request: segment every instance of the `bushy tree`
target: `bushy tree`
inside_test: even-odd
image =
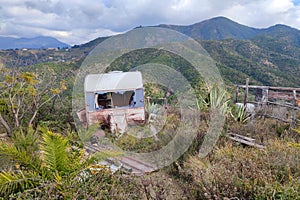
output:
[[[57,82],[56,77],[54,71],[49,68],[46,68],[39,72],[24,72],[17,69],[12,69],[2,68],[0,78],[0,123],[5,129],[8,135],[11,136],[13,131],[22,127],[26,128],[32,126],[35,120],[40,109],[50,102],[58,95],[63,91],[66,90],[66,86],[65,81]]]

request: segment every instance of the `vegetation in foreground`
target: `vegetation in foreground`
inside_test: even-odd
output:
[[[188,151],[178,160],[170,166],[148,175],[140,177],[130,176],[121,172],[114,173],[105,167],[97,164],[96,158],[84,154],[84,149],[78,138],[76,131],[72,131],[72,124],[69,120],[70,107],[70,92],[66,86],[71,85],[71,80],[63,80],[65,76],[60,74],[54,82],[40,80],[38,75],[43,72],[36,72],[8,71],[6,76],[1,77],[1,115],[4,121],[1,122],[1,132],[6,133],[1,136],[0,149],[1,164],[0,181],[0,198],[7,199],[149,199],[271,199],[300,199],[300,167],[299,128],[294,130],[287,124],[271,120],[257,119],[253,122],[241,111],[235,112],[227,100],[227,94],[213,95],[206,90],[206,95],[210,94],[208,98],[203,98],[204,102],[200,104],[205,112],[200,115],[202,122],[198,135]],[[222,102],[220,105],[226,117],[224,133],[228,131],[253,137],[265,145],[266,149],[261,150],[251,147],[242,146],[231,141],[222,135],[211,153],[206,158],[199,158],[198,154],[207,126],[209,115],[208,110],[212,105],[220,104],[215,102]],[[150,151],[157,147],[156,140],[151,140],[149,145],[132,138],[124,138],[117,141],[129,149],[137,147],[145,148]],[[99,158],[103,159],[108,156],[117,156],[117,152],[100,152]],[[171,128],[176,125],[176,120],[171,117],[166,127]],[[48,92],[42,96],[40,92],[48,86]],[[51,71],[55,75],[59,71],[54,67]],[[34,107],[36,102],[40,102],[41,107]],[[71,73],[74,68],[70,67],[70,71],[63,73]],[[19,125],[16,127],[16,119]]]

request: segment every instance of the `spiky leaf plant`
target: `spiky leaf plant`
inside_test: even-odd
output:
[[[100,152],[94,157],[88,156],[90,157],[85,156],[83,150],[74,150],[69,143],[69,139],[45,129],[41,129],[42,133],[41,137],[38,142],[38,148],[35,152],[30,148],[21,145],[20,147],[16,146],[12,140],[9,144],[8,142],[0,141],[0,154],[8,157],[12,162],[11,170],[1,171],[0,174],[0,196],[7,198],[11,195],[30,190],[34,190],[39,188],[50,187],[59,192],[60,196],[66,197],[64,192],[66,187],[71,187],[70,184],[74,179],[78,179],[78,175],[83,171],[89,168],[95,159],[111,157],[115,153],[105,152],[103,156],[99,156]],[[16,144],[26,144],[30,139],[34,138],[31,133],[26,135],[22,134],[19,134],[23,137],[19,137]]]

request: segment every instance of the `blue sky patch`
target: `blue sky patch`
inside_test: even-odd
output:
[[[300,0],[294,0],[293,3],[293,4],[297,6],[300,5]]]

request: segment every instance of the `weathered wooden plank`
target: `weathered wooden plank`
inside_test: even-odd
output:
[[[245,144],[249,146],[252,146],[258,148],[263,149],[266,147],[264,146],[250,141],[240,138],[236,137],[228,136],[229,138],[240,143]]]
[[[236,90],[235,101],[234,103],[237,103],[238,101],[239,92],[239,88],[240,87],[236,86]]]
[[[293,129],[296,125],[296,118],[297,120],[296,110],[293,110],[292,113],[292,121],[291,126]],[[296,90],[293,90],[293,103],[296,108],[297,104],[297,100],[296,102],[297,98],[297,94]]]
[[[137,175],[141,175],[147,173],[149,173],[155,171],[155,168],[149,164],[144,162],[131,157],[123,156],[120,160],[120,161],[123,165],[132,169],[132,173],[136,174]]]
[[[145,174],[150,173],[156,170],[157,169],[150,164],[134,158],[127,156],[122,156],[118,158],[116,158],[122,165],[122,169],[125,169],[126,172],[129,172],[136,175],[141,175]],[[89,152],[94,153],[95,153],[102,150],[106,150],[106,149],[100,146],[86,145],[85,147]],[[112,163],[111,161],[109,162],[108,160],[108,163]]]
[[[300,88],[288,87],[282,87],[266,86],[262,86],[252,85],[248,85],[249,90],[250,88],[253,89],[267,89],[271,90],[286,91],[291,91],[296,90],[294,91],[300,92]],[[238,85],[238,87],[243,88],[245,89],[246,87],[246,85]]]
[[[78,113],[76,113],[80,121],[85,128],[87,125],[86,110],[84,107],[83,109],[82,109],[78,111],[76,112]]]
[[[256,141],[254,140],[256,139],[245,136],[237,134],[232,133],[228,133],[226,134],[230,135],[241,138],[247,140],[251,142]]]
[[[296,107],[292,104],[286,103],[285,104],[274,102],[269,101],[266,103],[273,105],[277,105],[283,107],[291,108],[292,109],[299,110],[300,112],[300,108]]]
[[[287,120],[274,116],[266,114],[265,113],[265,117],[271,118],[282,121],[286,123],[291,123],[292,121],[291,120]]]
[[[245,107],[248,100],[249,86],[249,78],[246,79],[245,92],[244,101],[244,105]]]

